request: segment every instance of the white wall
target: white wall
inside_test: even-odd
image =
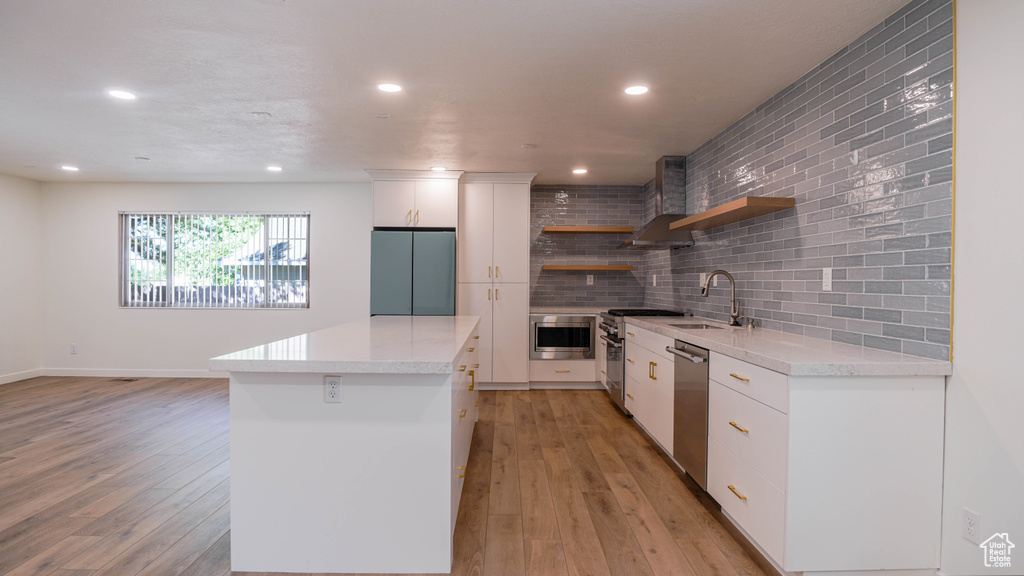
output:
[[[43,331],[40,286],[42,270],[39,225],[41,218],[41,196],[39,183],[11,176],[0,174],[0,384],[37,376],[42,365],[41,344]]]
[[[990,1],[961,0],[956,3],[956,82],[955,237],[953,343],[953,375],[948,379],[941,572],[945,574],[1024,574],[1024,368],[1022,350],[1024,322],[1024,254],[1021,219],[1024,214],[1024,192],[1020,175],[1024,117],[1019,96],[1024,93],[1024,35],[1019,27],[1024,20],[1024,2],[1013,0]],[[981,549],[961,536],[964,506],[981,514],[982,539],[1003,531],[1016,546],[1011,569],[985,569]]]
[[[81,184],[43,183],[42,188],[42,258],[46,268],[42,275],[45,301],[42,353],[45,372],[50,375],[153,376],[185,376],[206,375],[211,357],[369,315],[369,264],[372,203],[370,183],[338,184]],[[310,211],[310,309],[286,310],[226,310],[126,309],[118,307],[118,211]],[[78,344],[78,355],[70,355],[70,343]]]

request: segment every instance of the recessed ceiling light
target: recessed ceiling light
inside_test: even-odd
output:
[[[380,113],[382,114],[376,114],[373,116],[377,119],[381,119],[382,120],[391,118],[391,114],[386,114]]]
[[[625,89],[625,93],[631,95],[639,95],[647,93],[650,90],[645,86],[638,85],[636,86],[630,86]]]
[[[398,92],[402,90],[402,88],[400,85],[388,83],[377,84],[378,89],[385,92]]]
[[[133,159],[140,161],[150,161],[151,159],[152,158],[141,156],[137,156]]]
[[[585,174],[588,172],[587,169],[583,168],[578,168],[571,171],[575,174]]]
[[[106,92],[111,96],[115,98],[126,100],[132,100],[136,99],[135,94],[126,91],[113,89]]]
[[[61,166],[62,170],[74,172],[80,171],[78,167],[67,165],[63,165],[65,166]]]
[[[433,171],[446,171],[446,168],[442,166],[435,166],[430,168]]]
[[[275,166],[271,165],[273,166],[267,166],[266,169],[267,171],[276,172],[281,172],[283,168],[279,166]]]
[[[534,149],[538,147],[538,145],[529,143],[521,144],[521,148],[526,149]]]

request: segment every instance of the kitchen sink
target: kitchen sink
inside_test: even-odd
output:
[[[671,326],[682,329],[696,330],[717,329],[722,329],[722,326],[706,324],[702,323],[687,323],[683,324],[670,324]]]

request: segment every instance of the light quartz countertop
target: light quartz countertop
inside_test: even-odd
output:
[[[231,353],[211,359],[211,370],[225,372],[326,373],[451,374],[454,363],[480,320],[475,316],[375,316]]]
[[[775,371],[795,376],[943,376],[952,374],[951,362],[935,360],[759,328],[750,331],[745,327],[729,327],[719,322],[688,316],[684,317],[628,317],[627,323]],[[672,324],[706,323],[725,327],[721,329],[694,330],[675,328]]]
[[[530,307],[530,314],[567,314],[590,315],[597,315],[608,310],[610,307],[585,307],[563,306],[548,306],[544,307]]]

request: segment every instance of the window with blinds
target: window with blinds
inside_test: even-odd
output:
[[[128,213],[121,212],[121,248],[120,287],[122,307],[211,308],[308,308],[309,302],[309,213],[296,214]]]

